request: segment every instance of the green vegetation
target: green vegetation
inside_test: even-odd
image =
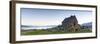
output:
[[[50,31],[42,29],[41,30],[39,29],[35,29],[37,30],[32,30],[28,31],[30,30],[26,31],[22,31],[21,34],[22,35],[36,35],[49,34],[62,34],[67,33],[65,34],[70,33],[87,33],[92,32],[91,29],[80,29],[80,31],[75,32],[63,31]]]

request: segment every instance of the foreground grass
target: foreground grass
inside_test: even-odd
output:
[[[49,34],[62,34],[67,33],[65,34],[70,33],[84,33],[93,32],[89,29],[81,29],[80,31],[76,32],[68,32],[56,31],[52,32],[52,31],[40,30],[33,30],[21,31],[21,35],[36,35]]]

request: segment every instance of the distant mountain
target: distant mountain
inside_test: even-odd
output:
[[[92,27],[92,22],[87,22],[89,23],[85,23],[81,25],[83,28],[87,28],[91,29]]]
[[[31,27],[33,26],[27,25],[21,25],[21,27]]]
[[[82,24],[82,26],[92,26],[92,22],[90,22]]]
[[[55,27],[59,25],[49,25],[41,26],[29,25],[20,25],[23,27]]]

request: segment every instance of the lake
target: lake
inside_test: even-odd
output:
[[[57,26],[33,26],[29,27],[22,27],[20,28],[24,30],[35,29],[46,29],[55,27]]]

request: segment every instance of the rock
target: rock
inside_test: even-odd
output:
[[[67,18],[65,18],[62,22],[62,26],[64,29],[64,31],[72,32],[76,32],[80,30],[80,25],[78,23],[76,16],[71,16]]]

